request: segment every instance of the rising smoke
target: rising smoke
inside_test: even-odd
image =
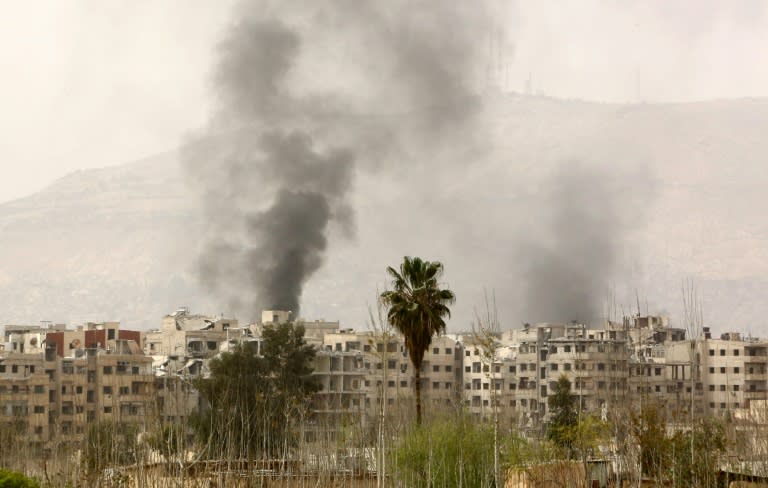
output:
[[[323,264],[326,248],[334,238],[354,235],[354,214],[349,198],[357,171],[375,171],[418,160],[448,138],[456,137],[478,111],[479,103],[472,88],[472,65],[483,42],[477,40],[490,18],[482,3],[389,1],[373,2],[343,1],[247,2],[239,6],[218,50],[213,79],[216,107],[206,128],[190,137],[183,154],[184,166],[201,197],[206,229],[201,251],[200,274],[203,283],[237,313],[252,317],[262,309],[284,309],[299,313],[304,284]],[[462,130],[463,136],[469,138],[472,131]]]
[[[622,249],[629,244],[626,239],[632,226],[638,227],[650,192],[648,175],[638,169],[634,172],[570,161],[562,164],[551,176],[542,195],[532,202],[536,223],[543,232],[534,240],[521,239],[518,257],[523,267],[523,317],[533,322],[576,322],[595,325],[604,317],[602,313],[606,300],[614,290],[609,290],[609,285],[616,278],[623,260]]]

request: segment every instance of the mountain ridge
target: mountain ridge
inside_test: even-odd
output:
[[[525,228],[537,225],[524,210],[541,202],[547,178],[569,159],[630,169],[628,178],[615,182],[625,194],[642,193],[647,200],[636,229],[628,231],[629,255],[616,277],[625,281],[624,304],[637,288],[655,310],[668,310],[679,323],[680,282],[690,278],[700,286],[708,323],[721,330],[750,328],[768,334],[762,319],[768,310],[759,300],[768,290],[768,219],[761,212],[768,200],[760,191],[768,182],[768,142],[763,141],[762,129],[768,125],[768,98],[663,104],[611,104],[513,95],[487,99],[481,129],[493,142],[490,156],[470,168],[448,167],[438,176],[442,188],[433,203],[409,200],[407,187],[425,179],[430,169],[411,168],[373,174],[359,174],[354,198],[358,215],[358,240],[346,241],[334,234],[325,266],[306,286],[303,309],[306,316],[340,319],[349,326],[364,327],[376,289],[385,286],[383,268],[409,253],[433,254],[446,263],[446,278],[461,276],[455,283],[460,299],[451,329],[466,328],[473,318],[472,303],[481,303],[481,287],[491,288],[504,297],[500,316],[511,324],[521,322],[519,273],[508,251]],[[161,315],[181,305],[215,313],[228,311],[226,301],[200,286],[196,274],[197,235],[204,232],[198,219],[196,193],[186,184],[176,150],[132,162],[67,174],[36,194],[0,204],[0,262],[7,263],[0,272],[0,323],[120,319],[136,327],[154,327]],[[390,217],[407,212],[408,205],[418,205],[437,227],[421,235],[407,235],[407,226]],[[467,235],[487,235],[491,243],[471,244]],[[403,183],[396,175],[413,172],[413,182]],[[440,208],[449,208],[449,216],[440,215]],[[494,258],[503,260],[503,266],[493,266]],[[395,234],[398,242],[386,241]]]

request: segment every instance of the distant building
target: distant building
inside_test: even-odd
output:
[[[120,330],[119,322],[100,323],[88,323],[71,331],[60,325],[44,327],[40,326],[6,326],[5,341],[0,359],[0,423],[12,428],[33,446],[43,452],[53,449],[61,443],[81,443],[89,423],[109,420],[122,424],[132,424],[144,428],[155,405],[152,359],[143,355],[140,346],[141,332]]]

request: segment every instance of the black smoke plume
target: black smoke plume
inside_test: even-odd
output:
[[[236,312],[251,318],[262,309],[288,309],[298,315],[304,284],[323,264],[326,249],[333,238],[354,235],[354,211],[348,200],[357,170],[379,171],[407,161],[413,164],[434,164],[424,157],[448,138],[472,136],[465,128],[480,107],[471,82],[473,61],[482,46],[483,25],[491,19],[481,2],[414,2],[403,0],[372,2],[319,0],[288,2],[246,1],[235,9],[235,18],[219,45],[212,79],[215,108],[206,127],[189,138],[183,153],[183,164],[200,198],[205,227],[199,269],[204,284]]]

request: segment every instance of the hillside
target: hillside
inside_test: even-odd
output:
[[[763,319],[768,309],[762,298],[768,291],[768,197],[763,190],[768,184],[768,142],[762,134],[768,125],[768,100],[743,100],[661,105],[612,105],[528,97],[507,96],[490,99],[478,126],[485,145],[482,151],[468,154],[466,164],[393,168],[359,176],[356,183],[357,237],[349,241],[333,235],[326,264],[305,289],[303,315],[313,318],[339,319],[349,327],[364,327],[377,289],[384,287],[384,266],[397,263],[403,254],[420,254],[446,262],[446,278],[459,296],[451,329],[466,328],[482,298],[482,289],[495,290],[501,319],[510,326],[539,318],[522,316],[525,283],[523,241],[546,241],[544,221],[553,203],[546,183],[562,164],[575,160],[600,168],[618,169],[619,178],[606,182],[620,197],[605,202],[623,217],[620,227],[605,227],[606,234],[620,234],[617,266],[611,279],[618,310],[636,308],[636,290],[643,309],[666,310],[678,322],[682,279],[692,278],[699,289],[706,321],[718,330],[735,329],[768,336]],[[195,277],[195,256],[202,229],[195,208],[198,198],[186,185],[175,152],[120,166],[73,173],[32,196],[0,205],[0,323],[118,319],[142,328],[157,324],[162,314],[182,304],[210,313],[227,312],[227,300],[202,290]],[[416,191],[427,179],[435,184],[428,195]]]

